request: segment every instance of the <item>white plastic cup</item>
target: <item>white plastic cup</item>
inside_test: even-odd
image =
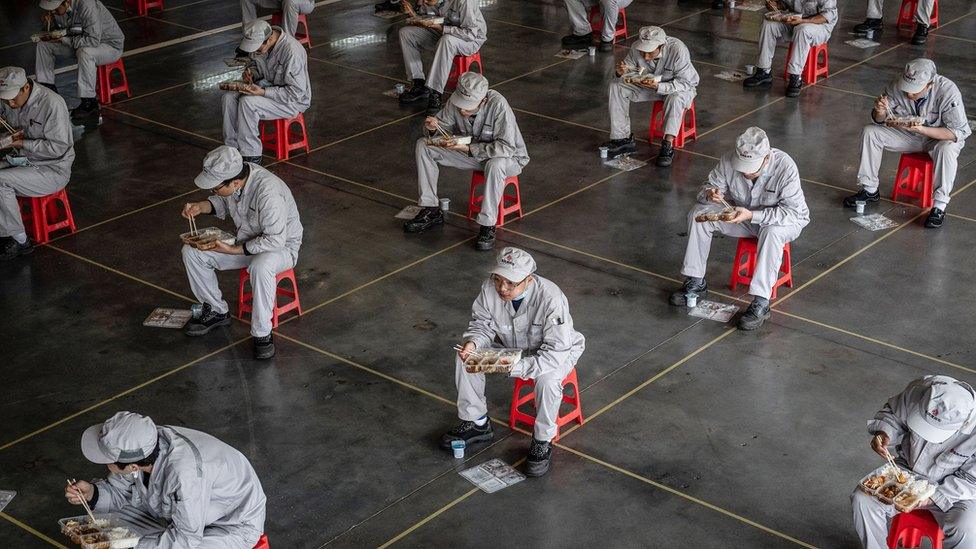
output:
[[[608,158],[608,147],[601,146],[599,149],[600,158],[604,159]]]
[[[864,214],[865,211],[866,201],[857,201],[855,202],[856,212],[858,214]]]
[[[450,198],[442,198],[438,200],[440,205],[441,210],[445,211],[449,211],[450,202]]]
[[[690,292],[686,294],[686,303],[687,307],[691,308],[695,308],[697,305],[698,298],[697,294],[693,293],[694,292]]]
[[[596,47],[594,46],[589,46],[588,48],[588,52],[589,56],[595,56],[596,52]]]
[[[463,459],[465,451],[466,445],[465,440],[452,440],[451,445],[455,459]]]
[[[401,95],[406,92],[405,91],[405,85],[401,83],[396,83],[395,86],[396,94]]]
[[[753,65],[747,65],[749,64],[745,65],[745,71],[746,75],[751,76],[755,75],[755,66]]]

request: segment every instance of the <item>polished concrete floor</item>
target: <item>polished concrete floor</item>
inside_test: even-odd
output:
[[[560,0],[482,0],[490,37],[482,52],[486,76],[514,107],[532,159],[521,178],[525,217],[503,227],[498,245],[522,246],[565,292],[588,347],[578,368],[586,424],[561,439],[550,474],[487,496],[456,473],[494,457],[514,464],[523,458],[530,437],[506,428],[511,380],[491,377],[488,392],[496,442],[471,449],[462,463],[436,448],[439,435],[455,421],[452,346],[466,327],[470,306],[493,256],[471,249],[476,227],[455,213],[441,231],[406,236],[393,216],[417,197],[412,143],[420,133],[420,109],[405,109],[383,94],[404,78],[395,25],[373,15],[369,0],[323,1],[311,16],[313,104],[305,114],[313,152],[269,165],[292,187],[306,233],[296,270],[305,314],[280,325],[276,360],[254,362],[243,321],[201,339],[140,325],[156,306],[185,307],[191,299],[179,254],[180,204],[206,196],[191,184],[205,153],[221,143],[218,82],[231,74],[223,63],[239,37],[237,0],[167,0],[165,11],[140,18],[122,12],[122,0],[106,1],[127,35],[125,64],[134,96],[105,108],[103,124],[80,139],[69,191],[79,230],[0,267],[0,370],[5,388],[0,410],[0,488],[19,492],[0,517],[0,548],[66,545],[55,520],[76,512],[61,496],[65,477],[89,478],[105,472],[83,459],[77,442],[83,429],[122,409],[210,432],[245,452],[257,469],[268,496],[267,532],[274,547],[454,546],[617,547],[853,547],[848,495],[860,475],[880,463],[869,447],[865,423],[887,398],[916,376],[941,373],[976,383],[975,263],[971,248],[976,232],[976,151],[964,148],[947,226],[938,231],[923,229],[924,210],[886,200],[872,207],[900,224],[890,231],[859,230],[839,201],[856,188],[859,136],[873,98],[908,60],[926,54],[959,85],[972,115],[976,114],[976,13],[966,0],[940,1],[941,26],[921,48],[889,27],[876,47],[861,50],[844,43],[865,9],[859,0],[840,0],[841,17],[830,43],[830,77],[786,100],[781,79],[769,91],[749,92],[714,75],[755,61],[758,12],[711,10],[705,1],[637,1],[627,10],[631,39],[641,25],[658,24],[687,43],[702,79],[697,100],[698,140],[677,153],[673,167],[618,171],[600,164],[595,147],[607,138],[606,81],[614,59],[609,53],[570,61],[554,57],[568,23]],[[665,302],[678,281],[686,233],[685,216],[700,183],[743,128],[759,125],[799,164],[812,221],[793,246],[794,289],[781,291],[771,321],[755,334],[687,315]],[[36,0],[6,0],[0,8],[0,65],[21,64],[33,73],[33,46],[25,42],[36,27]],[[735,242],[718,237],[709,262],[709,280],[722,301],[746,304],[726,287]],[[445,169],[441,188],[463,214],[468,174]],[[882,166],[882,194],[889,196],[897,158],[889,153]],[[650,104],[634,106],[635,132],[644,137]],[[74,75],[66,71],[57,81],[73,105]],[[657,148],[642,141],[637,157],[652,160]],[[221,285],[232,296],[237,276],[227,272]],[[899,3],[889,0],[885,19],[893,21]],[[785,46],[773,61],[777,72],[784,62]]]

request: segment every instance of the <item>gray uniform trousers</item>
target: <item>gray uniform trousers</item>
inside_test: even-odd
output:
[[[564,0],[570,20],[570,24],[574,34],[581,36],[591,34],[592,28],[590,23],[588,10],[590,6],[600,5],[603,15],[603,27],[601,33],[601,40],[607,42],[613,41],[620,8],[624,9],[631,4],[633,0]]]
[[[25,232],[19,207],[16,196],[40,197],[54,193],[64,188],[68,182],[61,173],[50,166],[34,166],[12,167],[5,161],[0,160],[0,237],[14,236]]]
[[[677,135],[686,109],[690,107],[696,95],[696,91],[692,90],[677,92],[666,95],[659,94],[654,90],[643,88],[637,85],[624,83],[619,78],[611,80],[608,87],[610,122],[611,120],[611,139],[624,139],[631,136],[630,103],[663,100],[664,134],[673,136]]]
[[[929,26],[931,17],[934,7],[935,0],[919,0],[914,17],[915,22]],[[879,19],[883,18],[883,6],[884,0],[868,0],[866,18]]]
[[[255,546],[263,533],[248,525],[212,525],[204,527],[202,543],[196,547],[200,549],[249,549]],[[160,534],[169,526],[141,509],[129,505],[116,510],[112,513],[132,530],[142,536],[151,536]]]
[[[797,238],[803,228],[796,226],[770,225],[762,227],[754,223],[696,222],[694,218],[699,214],[722,210],[721,205],[707,205],[697,204],[688,215],[689,226],[687,246],[681,273],[686,276],[704,278],[713,234],[716,230],[725,235],[733,237],[754,237],[758,239],[756,266],[749,290],[749,295],[770,299],[773,286],[779,277],[779,270],[783,257],[783,246]]]
[[[278,273],[294,267],[295,261],[289,250],[285,249],[251,255],[233,255],[210,251],[201,251],[185,244],[182,249],[183,260],[192,292],[199,302],[209,304],[214,312],[223,314],[229,311],[228,303],[223,299],[218,283],[216,271],[247,268],[250,275],[250,283],[253,289],[253,295],[251,325],[251,336],[262,337],[271,333],[272,325],[272,309],[275,305],[276,293],[276,277]]]
[[[421,50],[431,50],[435,51],[430,71],[430,76],[426,80],[427,87],[439,93],[443,93],[455,56],[463,56],[472,55],[480,49],[480,45],[476,42],[467,41],[452,35],[447,35],[425,28],[414,26],[403,26],[399,32],[399,36],[406,72],[408,79],[425,79]]]
[[[241,0],[242,21],[246,23],[257,19],[257,7],[261,7],[278,10],[282,11],[282,25],[285,31],[294,37],[297,30],[299,15],[312,13],[314,6],[314,0]]]
[[[919,134],[875,124],[870,124],[864,127],[862,135],[862,147],[858,179],[859,184],[868,192],[877,192],[879,185],[878,174],[884,150],[902,153],[909,152],[928,152],[934,162],[933,175],[933,196],[934,206],[944,211],[950,200],[950,194],[953,188],[958,166],[958,157],[965,143],[945,140],[934,140]]]
[[[830,29],[825,25],[804,23],[794,27],[783,23],[764,20],[761,28],[759,40],[759,56],[756,67],[768,71],[771,67],[776,46],[779,41],[793,41],[793,47],[791,55],[788,61],[787,70],[790,74],[801,74],[811,47],[827,42],[830,37]]]
[[[427,146],[425,138],[420,138],[416,145],[416,157],[418,173],[418,182],[420,197],[418,204],[423,207],[435,207],[439,205],[437,186],[440,165],[467,170],[479,170],[485,173],[484,200],[481,205],[481,210],[476,219],[478,224],[484,226],[496,226],[498,208],[504,189],[505,178],[521,174],[522,168],[514,158],[492,158],[483,163],[472,157],[460,152],[440,147]]]
[[[224,144],[238,149],[242,156],[248,157],[261,156],[262,148],[259,131],[260,120],[268,120],[290,118],[298,114],[298,110],[264,96],[246,95],[229,91],[223,94],[222,102],[223,106],[223,122]]]
[[[851,496],[855,530],[865,549],[886,549],[890,520],[897,512],[892,505],[883,504],[874,497],[866,494],[856,489]],[[976,549],[976,501],[967,500],[958,502],[945,513],[935,506],[928,508],[941,526],[945,535],[943,545],[944,549]]]
[[[36,77],[38,82],[53,84],[55,80],[55,62],[57,57],[77,59],[77,86],[79,98],[96,98],[96,88],[97,66],[104,65],[117,61],[122,56],[122,51],[105,44],[94,47],[81,47],[76,50],[61,42],[38,42],[36,46],[36,56],[35,67]]]

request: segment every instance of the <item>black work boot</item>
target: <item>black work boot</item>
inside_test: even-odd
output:
[[[525,475],[531,477],[538,477],[542,476],[548,472],[551,466],[552,450],[552,446],[550,442],[537,440],[533,438],[530,447],[526,463]]]
[[[593,40],[591,34],[580,35],[570,34],[562,38],[561,41],[563,47],[569,49],[586,49],[593,44]]]
[[[748,331],[756,330],[771,316],[769,302],[768,300],[762,298],[756,297],[750,305],[743,316],[739,318],[737,327],[741,330]]]
[[[915,32],[911,40],[911,45],[922,45],[926,43],[929,30],[927,25],[921,24],[917,24]]]
[[[415,103],[428,100],[431,90],[426,87],[424,79],[414,79],[412,87],[399,96],[399,102],[403,105]]]
[[[660,167],[670,167],[672,163],[674,154],[674,148],[673,143],[666,140],[662,140],[660,148],[656,161],[656,165]]]
[[[607,157],[608,159],[612,159],[623,154],[635,153],[637,149],[636,141],[632,134],[628,138],[622,139],[612,139],[609,141],[602,144],[602,146],[608,148]]]
[[[611,41],[605,41],[601,40],[598,49],[601,52],[609,52],[613,51],[614,47],[614,43]]]
[[[475,422],[462,420],[454,427],[442,436],[441,443],[441,448],[447,450],[451,450],[451,442],[457,440],[464,440],[466,446],[481,442],[487,442],[492,440],[493,436],[493,430],[490,419],[482,426],[478,426]]]
[[[693,293],[700,299],[704,297],[707,293],[707,285],[704,279],[699,279],[692,277],[687,277],[681,289],[672,293],[669,300],[669,304],[676,306],[687,306],[686,295],[689,293]]]
[[[263,360],[272,358],[276,353],[276,351],[271,333],[266,336],[260,337],[252,337],[254,358],[258,360]]]
[[[439,225],[443,225],[444,221],[443,212],[437,207],[423,207],[413,219],[405,222],[403,226],[405,233],[419,233],[425,231],[430,228]]]
[[[928,215],[924,224],[925,228],[940,228],[943,226],[945,218],[945,213],[941,208],[933,207]]]
[[[800,76],[801,75],[789,74],[789,78],[787,86],[785,92],[785,97],[797,97],[800,93],[802,86],[802,80]]]
[[[769,69],[761,69],[757,67],[753,75],[743,80],[743,87],[748,88],[766,87],[771,85],[772,81],[771,73]]]
[[[53,92],[58,93],[58,89],[56,85],[42,82],[37,83],[48,88],[53,91]]]
[[[494,226],[481,226],[475,244],[475,249],[481,251],[489,251],[493,249],[496,236],[496,230]]]
[[[252,164],[261,165],[263,156],[258,155],[260,156],[242,156],[242,160],[245,162],[252,163]]]
[[[214,312],[209,304],[203,304],[203,309],[200,318],[191,320],[184,330],[184,333],[189,336],[202,336],[217,328],[223,326],[228,326],[232,323],[228,313],[221,314]]]
[[[0,260],[10,260],[20,256],[30,254],[34,249],[34,244],[29,237],[23,244],[18,243],[12,238],[5,238],[0,249]]]
[[[855,26],[852,31],[856,34],[865,34],[869,31],[873,30],[877,32],[881,31],[883,27],[882,19],[866,18],[864,22]]]
[[[71,111],[71,119],[75,121],[93,119],[97,119],[100,113],[100,107],[97,99],[93,98],[83,98],[78,106]]]
[[[383,0],[385,1],[375,4],[374,5],[374,10],[376,13],[385,12],[399,12],[401,9],[401,5],[399,1],[394,2],[390,0]]]
[[[429,116],[434,116],[441,110],[443,105],[442,100],[442,94],[436,91],[430,90],[427,104],[426,113]]]
[[[843,206],[849,208],[856,208],[856,201],[873,202],[879,202],[880,198],[880,191],[875,191],[874,193],[870,193],[862,188],[857,193],[844,198],[843,202]]]

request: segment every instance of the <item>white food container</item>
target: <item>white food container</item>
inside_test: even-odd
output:
[[[522,353],[522,349],[494,348],[487,349],[476,349],[474,353],[470,354],[465,362],[465,369],[470,373],[510,373],[514,367],[521,359]]]
[[[92,527],[88,515],[64,518],[58,520],[62,532],[75,543],[79,543],[83,549],[129,549],[136,546],[141,536],[133,532],[109,515],[95,514],[96,524]],[[76,523],[73,527],[71,523]]]
[[[221,229],[216,227],[207,227],[209,228],[200,229],[193,233],[189,232],[180,234],[180,239],[186,244],[201,250],[208,250],[215,247],[214,243],[218,240],[228,245],[234,245],[237,239],[232,235]]]

